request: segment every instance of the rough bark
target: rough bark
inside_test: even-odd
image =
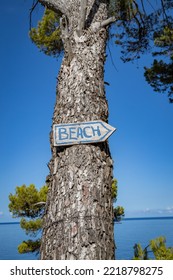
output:
[[[71,7],[73,4],[73,0],[39,0],[39,2],[48,8],[54,10],[56,13],[56,11],[60,11],[64,14],[69,15]]]
[[[113,165],[109,150],[108,143],[67,146],[63,147],[53,147],[53,132],[51,132],[50,137],[52,153],[52,158],[49,164],[50,174],[47,178],[49,190],[44,219],[44,223],[41,250],[41,259],[73,259],[77,260],[82,259],[114,259],[113,215],[111,190],[112,174],[112,167]],[[107,35],[106,26],[101,24],[107,20],[107,5],[109,1],[88,0],[86,14],[85,25],[81,24],[83,31],[79,25],[80,10],[79,7],[80,1],[73,0],[74,5],[71,9],[70,18],[65,16],[62,20],[62,34],[65,50],[65,56],[58,77],[57,96],[53,119],[53,124],[78,122],[98,120],[108,121],[108,106],[105,95],[104,82],[104,72],[105,50]],[[69,44],[71,51],[69,54]]]

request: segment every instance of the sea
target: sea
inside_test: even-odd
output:
[[[114,232],[116,247],[116,260],[131,260],[133,257],[133,247],[136,243],[140,243],[143,248],[144,248],[148,245],[150,240],[154,239],[160,236],[164,236],[166,238],[166,242],[167,246],[173,247],[173,217],[159,217],[155,218],[128,218],[124,219],[120,222],[114,224]],[[19,254],[17,250],[18,245],[23,241],[29,239],[29,238],[20,227],[20,223],[0,223],[0,260],[38,260],[39,256],[32,253],[23,254]]]

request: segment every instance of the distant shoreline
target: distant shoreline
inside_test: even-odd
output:
[[[163,217],[138,217],[126,218],[122,218],[121,222],[123,221],[127,221],[136,220],[134,221],[141,220],[157,220],[166,219],[164,220],[168,219],[166,220],[171,219],[173,219],[173,216],[167,216]],[[20,222],[0,222],[0,225],[4,225],[15,224],[20,224]]]
[[[153,220],[168,219],[173,219],[173,216],[164,216],[166,217],[162,216],[164,217],[160,216],[162,217],[139,217],[125,218],[121,219],[124,220]]]
[[[4,225],[15,224],[20,224],[20,222],[0,222],[0,225]]]

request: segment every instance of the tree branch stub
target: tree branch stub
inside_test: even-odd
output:
[[[110,24],[115,22],[116,20],[116,18],[115,17],[111,17],[101,22],[96,22],[91,25],[91,28],[93,32],[97,32],[98,31],[102,28],[110,25]]]

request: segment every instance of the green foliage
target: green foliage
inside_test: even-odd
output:
[[[123,216],[125,216],[124,209],[122,206],[118,206],[114,208],[114,219],[116,222],[120,222]],[[118,189],[117,183],[118,183],[116,179],[113,179],[112,182],[112,196],[115,203],[117,199]]]
[[[31,234],[35,235],[40,229],[41,231],[42,225],[42,219],[37,218],[39,219],[37,219],[28,221],[24,218],[22,218],[20,222],[20,224],[21,228],[25,230],[26,234],[30,234],[31,236]]]
[[[150,241],[149,245],[144,249],[143,250],[140,244],[135,244],[134,249],[134,260],[149,260],[149,253],[153,252],[154,259],[159,260],[173,260],[173,247],[166,247],[166,238],[161,236],[157,238]],[[151,251],[148,251],[148,247],[149,249]]]
[[[152,55],[154,56],[159,56],[159,60],[154,59],[151,67],[145,67],[145,71],[144,75],[146,80],[155,91],[162,93],[168,92],[169,101],[173,104],[173,98],[170,97],[173,95],[173,19],[172,15],[173,5],[173,1],[159,1],[153,5],[153,1],[125,0],[111,0],[111,14],[113,14],[119,19],[112,33],[112,37],[115,37],[115,43],[121,46],[122,60],[125,62],[132,61],[133,59],[140,58],[141,54],[153,50]]]
[[[154,56],[164,57],[164,62],[161,58],[161,60],[154,59],[154,60],[150,68],[145,67],[145,74],[144,74],[147,82],[153,87],[154,91],[161,92],[161,93],[168,92],[168,94],[170,102],[173,102],[171,95],[173,95],[173,27],[165,26],[165,27],[157,32],[155,32],[155,38],[154,42],[155,46],[160,50],[153,53]]]
[[[45,12],[42,19],[38,22],[38,24],[37,28],[32,28],[29,34],[31,39],[33,43],[35,43],[38,48],[43,52],[48,55],[57,57],[62,51],[63,49],[63,44],[61,38],[61,34],[59,26],[59,22],[61,14],[60,12],[56,13],[48,9],[45,9]]]
[[[40,248],[41,242],[41,241],[42,240],[38,239],[34,241],[33,240],[23,241],[18,247],[18,252],[22,254],[27,253],[38,253]]]
[[[122,206],[118,206],[114,208],[114,218],[116,222],[120,222],[123,216],[124,218],[125,214],[124,209]]]
[[[162,28],[165,24],[165,16],[168,23],[172,22],[172,18],[166,14],[167,10],[169,12],[173,7],[173,1],[171,0],[163,5],[157,3],[153,9],[151,1],[135,0],[110,0],[109,9],[109,16],[115,16],[116,22],[114,23],[115,29],[112,29],[112,37],[116,37],[115,43],[121,45],[122,49],[122,59],[125,61],[129,61],[140,57],[140,53],[141,54],[150,49],[150,41],[153,41],[154,39],[153,35],[158,28]],[[63,46],[60,35],[60,30],[59,25],[61,13],[56,13],[46,8],[43,18],[39,22],[37,28],[33,28],[30,33],[31,40],[38,46],[38,48],[46,54],[56,56],[63,50]]]
[[[150,68],[145,68],[145,75],[144,73],[147,82],[154,88],[154,91],[163,92],[168,91],[168,96],[171,96],[173,93],[173,59],[171,59],[170,63],[167,63],[162,60],[157,61],[155,58]]]
[[[33,237],[33,236],[37,236],[37,234],[41,231],[42,227],[42,217],[47,196],[48,188],[47,186],[43,186],[40,190],[37,190],[35,186],[31,185],[27,187],[26,185],[22,185],[21,187],[16,187],[15,194],[10,194],[9,197],[10,202],[9,207],[10,212],[12,212],[14,218],[15,217],[21,217],[20,225],[22,229],[24,229],[26,233],[27,234]],[[23,241],[18,247],[19,254],[20,253],[37,252],[39,251],[40,243],[40,239],[36,239],[38,240],[31,240]]]
[[[167,249],[166,244],[166,240],[165,238],[161,236],[161,237],[156,238],[155,240],[151,240],[150,243],[150,247],[152,251],[154,254],[156,260],[173,260],[173,247],[168,247]]]
[[[48,188],[47,186],[43,186],[40,190],[37,190],[35,186],[31,185],[27,187],[25,184],[20,187],[16,187],[15,194],[10,194],[9,197],[10,202],[9,207],[10,212],[12,212],[14,218],[21,217],[20,225],[22,229],[24,229],[27,234],[33,237],[37,236],[38,232],[40,232],[42,228],[42,217],[44,210],[45,203],[47,198]],[[40,244],[40,239],[33,240],[29,239],[30,240],[24,241],[18,246],[19,253],[39,252]],[[116,221],[120,221],[124,215],[124,211],[123,207],[117,206],[114,210],[114,217]],[[112,182],[112,196],[115,202],[117,198],[117,181],[115,178]]]
[[[134,255],[133,260],[145,260],[149,259],[148,256],[147,246],[144,250],[143,250],[140,244],[135,244],[133,248],[134,248]]]
[[[164,60],[154,60],[154,61],[150,68],[145,68],[145,77],[147,82],[153,87],[155,91],[162,92],[168,92],[169,97],[173,94],[173,38],[173,18],[171,14],[173,9],[173,0],[165,1],[158,1],[153,4],[153,1],[133,0],[110,0],[109,9],[109,16],[115,16],[116,20],[111,29],[109,38],[115,38],[115,44],[121,46],[122,60],[125,62],[140,58],[141,55],[153,49],[153,56],[159,55],[164,57]],[[32,28],[29,34],[33,43],[35,43],[40,50],[46,54],[51,56],[58,57],[63,50],[63,43],[61,39],[60,22],[61,12],[56,13],[46,8],[42,19],[38,22],[38,26],[36,28]],[[155,48],[159,48],[159,51],[154,51]],[[168,61],[165,62],[165,56]],[[172,98],[168,99],[173,102]]]
[[[124,21],[128,21],[128,22],[132,20],[137,15],[139,11],[139,5],[136,3],[140,1],[130,0],[110,0],[110,2],[109,11],[110,15],[115,15],[118,20]]]
[[[45,202],[46,200],[47,191],[48,191],[46,186],[43,186],[39,192],[33,184],[29,185],[31,186],[22,185],[21,187],[16,187],[15,194],[10,194],[9,197],[10,202],[9,207],[10,212],[12,212],[14,218],[15,217],[24,217],[33,218],[37,217],[42,214],[43,206],[39,203],[41,202]]]
[[[117,19],[116,24],[113,25],[116,27],[111,29],[111,37],[115,38],[115,44],[120,45],[121,49],[122,56],[121,57],[124,62],[132,61],[132,60],[140,58],[141,55],[149,50],[150,46],[151,33],[153,32],[153,25],[158,24],[155,17],[153,12],[146,12],[147,7],[143,6],[148,4],[144,2],[139,0],[112,0],[111,2],[113,13]],[[155,13],[157,15],[157,8]]]
[[[153,52],[153,56],[159,55],[168,58],[169,62],[165,62],[162,60],[154,60],[154,61],[150,68],[145,68],[145,77],[147,82],[153,87],[155,91],[162,92],[167,92],[170,97],[173,93],[173,50],[172,48],[173,44],[173,19],[170,15],[173,8],[173,1],[171,0],[166,2],[160,1],[160,5],[158,4],[153,7],[152,3],[149,1],[145,2],[141,0],[111,0],[109,7],[109,15],[112,16],[114,15],[116,19],[115,28],[112,28],[110,37],[115,38],[115,44],[120,45],[122,49],[122,58],[124,62],[131,61],[137,58],[140,58],[141,54],[151,50],[151,46],[162,50]],[[46,8],[43,18],[38,23],[37,28],[32,28],[30,32],[31,40],[36,44],[38,48],[46,54],[57,57],[63,50],[63,45],[59,25],[61,13],[56,13]],[[173,99],[169,98],[170,102],[173,102]]]
[[[154,42],[157,47],[163,48],[160,53],[155,53],[158,54],[163,54],[167,55],[170,51],[170,57],[173,58],[172,48],[173,40],[173,27],[166,25],[159,31],[155,32],[154,37]],[[166,51],[165,49],[166,47]]]
[[[113,179],[112,182],[112,197],[115,202],[117,198],[117,190],[118,188],[117,183],[118,183],[116,179]]]

